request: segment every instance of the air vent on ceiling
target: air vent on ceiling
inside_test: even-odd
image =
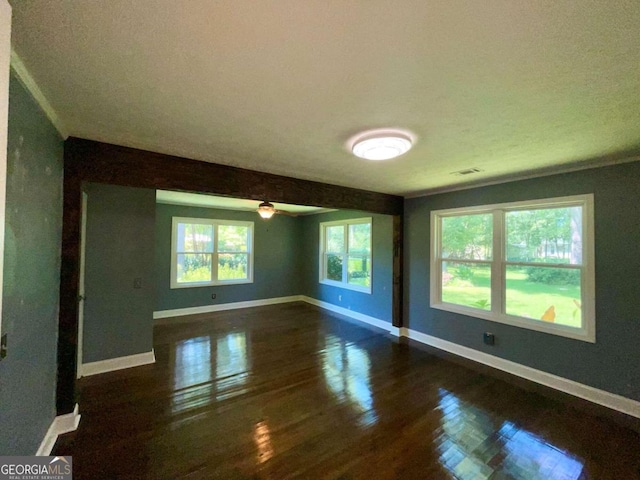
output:
[[[481,170],[477,168],[468,168],[470,169],[466,169],[454,172],[451,172],[452,175],[460,176],[464,176],[481,172],[483,170]]]

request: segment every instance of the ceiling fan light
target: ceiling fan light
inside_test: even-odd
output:
[[[351,150],[353,154],[361,158],[375,161],[391,159],[402,155],[412,148],[413,140],[413,135],[409,132],[403,130],[387,129],[377,129],[364,132],[357,135],[350,140]]]
[[[258,208],[257,211],[262,218],[264,219],[268,219],[272,217],[275,213],[276,211],[274,206],[270,203],[265,201],[266,202],[261,203]]]

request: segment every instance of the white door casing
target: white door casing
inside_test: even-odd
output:
[[[84,316],[85,294],[85,266],[86,244],[87,203],[88,198],[86,192],[82,192],[81,230],[80,252],[79,279],[78,291],[79,295],[78,302],[78,332],[77,355],[77,373],[76,378],[82,378],[83,352],[83,328]]]
[[[9,98],[9,78],[11,55],[11,7],[7,0],[0,0],[0,332],[2,324],[2,312],[1,314],[3,280],[5,216],[6,190],[7,157],[8,120]]]

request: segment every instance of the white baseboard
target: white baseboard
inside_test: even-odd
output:
[[[36,456],[49,456],[59,435],[75,431],[78,427],[81,417],[78,404],[76,404],[72,413],[58,416],[54,418],[41,444],[36,453]]]
[[[301,300],[305,302],[334,312],[376,327],[384,330],[396,336],[400,336],[399,328],[395,327],[389,322],[341,307],[327,302],[322,301],[306,296],[302,296]]]
[[[293,295],[295,296],[279,297],[249,301],[185,308],[172,310],[156,311],[153,315],[154,319],[159,320],[169,318],[228,310],[261,306],[301,301],[341,314],[354,319],[385,330],[396,336],[400,334],[399,329],[393,326],[388,322],[326,302],[322,301],[303,295]]]
[[[401,328],[400,335],[439,349],[503,371],[531,381],[595,403],[640,419],[640,402],[564,378],[517,363],[463,346],[432,336],[406,328]]]
[[[138,354],[88,363],[82,364],[80,371],[82,377],[94,375],[113,371],[145,365],[155,363],[155,356],[153,348],[151,351]]]
[[[153,319],[161,319],[189,315],[215,312],[236,309],[246,308],[293,302],[302,300],[302,295],[293,295],[295,296],[279,297],[248,301],[237,302],[200,306],[169,310],[157,311],[153,313]]]

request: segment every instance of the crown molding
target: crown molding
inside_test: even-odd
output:
[[[611,166],[640,161],[640,155],[636,154],[616,156],[607,156],[592,160],[571,163],[506,175],[466,183],[433,188],[412,193],[405,194],[403,198],[408,199],[427,197],[434,195],[478,188],[544,177],[561,174],[570,173],[591,169]]]
[[[18,77],[44,112],[61,136],[65,141],[69,136],[69,132],[44,94],[37,84],[20,57],[12,46],[11,53],[11,66]]]

